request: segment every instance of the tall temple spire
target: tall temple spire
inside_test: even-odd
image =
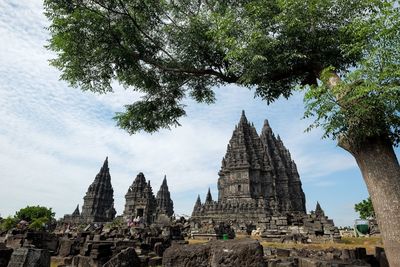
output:
[[[265,119],[260,136],[253,125],[248,122],[244,112],[243,111],[238,124],[237,124],[227,147],[227,151],[222,161],[218,182],[218,200],[227,200],[235,202],[239,199],[247,199],[262,198],[267,199],[267,205],[280,207],[276,212],[291,212],[293,211],[305,213],[305,196],[302,190],[300,180],[296,166],[292,160],[288,151],[279,136],[276,138],[271,128],[270,123]]]
[[[79,216],[80,214],[79,207],[79,203],[74,211],[71,215],[74,216]]]
[[[249,175],[249,173],[255,171],[259,172],[268,169],[268,164],[264,156],[264,149],[255,127],[248,122],[244,111],[243,111],[238,124],[233,132],[226,151],[219,174],[218,185],[219,194],[218,199],[230,199],[233,201],[239,198],[245,198],[250,199],[257,196],[263,196],[265,192],[252,190],[250,185],[255,184],[261,184],[253,180],[253,176]],[[238,177],[233,177],[235,175],[247,175],[251,181],[247,181]]]
[[[199,209],[200,209],[202,205],[199,193],[193,209],[192,216],[194,216]]]
[[[164,175],[164,180],[163,178],[162,186],[167,186],[167,182],[166,175]]]
[[[165,214],[169,217],[173,215],[174,211],[173,210],[173,202],[170,196],[170,194],[167,183],[166,175],[165,175],[162,183],[156,197],[157,204],[158,214]]]
[[[315,213],[317,217],[321,217],[325,216],[325,214],[318,201],[317,202],[315,212]]]
[[[201,205],[201,200],[200,195],[199,193],[196,201],[196,205],[197,204]]]
[[[208,193],[207,193],[205,202],[208,203],[212,202],[212,197],[211,192],[209,187],[208,189]]]
[[[108,169],[108,156],[107,156],[103,164],[103,168],[106,169]]]
[[[245,110],[242,110],[241,116],[240,120],[246,120],[247,121],[246,115],[245,114]]]
[[[99,172],[96,176],[93,183],[89,187],[87,192],[84,198],[84,203],[82,207],[82,211],[81,215],[84,222],[106,222],[111,221],[114,219],[116,212],[114,206],[113,189],[111,183],[111,177],[109,171],[108,162],[108,158],[107,156]]]

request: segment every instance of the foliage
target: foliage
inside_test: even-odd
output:
[[[16,218],[9,216],[7,218],[3,219],[0,223],[0,230],[3,231],[7,231],[13,228],[17,225],[18,222]]]
[[[375,218],[375,214],[371,199],[370,196],[368,199],[364,200],[359,203],[355,204],[355,208],[354,206],[355,211],[359,213],[361,219],[371,219]]]
[[[50,223],[49,222],[49,218],[47,217],[40,217],[35,219],[29,224],[28,228],[34,230],[44,230],[46,228],[46,224]]]
[[[46,14],[51,22],[49,29],[51,33],[48,48],[56,53],[57,57],[50,62],[62,71],[61,78],[74,86],[100,93],[112,91],[111,84],[114,80],[125,86],[144,93],[141,100],[126,106],[125,112],[118,113],[115,118],[119,126],[131,133],[141,130],[153,132],[159,129],[179,125],[179,118],[185,115],[183,101],[188,96],[199,102],[213,103],[215,99],[212,87],[233,83],[255,89],[255,95],[269,102],[281,96],[288,97],[295,85],[316,84],[320,71],[332,65],[341,72],[356,64],[363,57],[364,45],[372,32],[364,25],[371,25],[371,15],[382,5],[382,1],[336,0],[281,0],[263,1],[259,0],[231,1],[202,0],[196,1],[180,0],[176,1],[120,0],[44,0]]]
[[[342,82],[333,88],[329,86],[328,80],[333,67],[326,69],[323,74],[321,84],[307,91],[305,98],[307,108],[306,117],[316,116],[316,120],[309,129],[322,126],[325,131],[325,137],[329,136],[336,138],[343,136],[356,141],[361,141],[366,138],[374,136],[388,136],[394,144],[398,144],[400,140],[400,35],[398,30],[400,26],[400,11],[398,7],[393,7],[391,3],[387,3],[377,14],[371,15],[373,26],[362,26],[367,29],[359,29],[359,31],[369,31],[373,30],[367,43],[363,47],[363,59],[359,61],[355,69],[342,75]]]
[[[37,220],[38,220],[38,222],[42,221],[44,218],[48,220],[46,221],[49,222],[53,219],[55,214],[52,210],[51,208],[48,208],[40,206],[28,206],[24,208],[23,208],[16,212],[15,217],[15,219],[28,221],[26,222],[31,223]]]
[[[126,224],[123,218],[119,217],[118,217],[113,220],[113,221],[106,224],[106,227],[111,229],[114,228],[123,228]]]
[[[15,216],[9,216],[0,222],[0,230],[9,230],[17,226],[18,223],[23,220],[29,223],[29,229],[39,230],[43,229],[45,225],[51,222],[54,218],[55,214],[52,210],[53,209],[40,206],[28,206],[23,208],[16,212]]]

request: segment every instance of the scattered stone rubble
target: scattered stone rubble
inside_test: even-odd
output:
[[[345,267],[368,267],[372,266],[377,267],[386,267],[387,262],[381,252],[381,248],[377,248],[376,256],[366,254],[365,248],[347,249],[341,250],[332,248],[324,250],[296,249],[283,249],[267,247],[263,248],[258,241],[250,239],[238,239],[227,241],[215,240],[204,244],[188,245],[173,245],[165,251],[163,259],[163,266],[167,267],[176,266],[199,266],[203,267],[242,266],[305,267],[332,267],[336,266]]]
[[[30,266],[39,266],[41,267],[50,266],[50,255],[55,266],[68,266],[72,267],[91,266],[97,267],[102,266],[160,266],[162,263],[162,257],[165,250],[174,243],[187,243],[182,232],[188,224],[182,218],[169,225],[164,225],[162,228],[154,224],[150,226],[139,226],[123,225],[113,226],[112,224],[101,226],[93,224],[88,225],[85,229],[73,231],[61,231],[53,234],[45,232],[34,232],[30,231],[20,232],[14,231],[14,236],[10,230],[5,245],[0,245],[0,267],[5,266],[15,267]],[[137,262],[140,265],[128,265]]]
[[[365,248],[347,249],[336,249],[332,248],[324,250],[300,249],[287,249],[267,247],[263,248],[257,240],[251,239],[215,240],[201,244],[188,245],[184,239],[183,230],[186,225],[177,220],[175,223],[162,229],[156,226],[141,228],[109,228],[97,229],[93,227],[89,231],[73,232],[66,234],[53,234],[41,232],[26,232],[21,240],[20,247],[12,249],[0,242],[0,267],[25,267],[32,266],[49,267],[51,255],[52,266],[71,267],[92,266],[96,267],[133,266],[178,266],[207,266],[213,267],[226,266],[270,266],[313,267],[317,266],[368,267],[387,267],[388,265],[383,248],[376,248],[376,255],[367,255]],[[20,233],[16,237],[9,235],[15,239],[22,238]],[[220,228],[226,230],[224,225],[220,225]]]
[[[260,243],[254,240],[242,239],[227,241],[218,240],[204,244],[190,245],[176,245],[172,246],[165,251],[163,259],[163,266],[167,267],[186,266],[210,267],[213,266],[250,266],[259,267],[266,266],[263,256],[263,248]]]

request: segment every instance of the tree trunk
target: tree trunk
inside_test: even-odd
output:
[[[400,167],[391,142],[387,137],[377,137],[373,138],[369,138],[357,145],[352,145],[351,140],[347,140],[343,138],[339,140],[339,146],[350,152],[354,156],[361,171],[371,197],[378,223],[382,236],[385,250],[390,266],[395,267],[400,266]]]

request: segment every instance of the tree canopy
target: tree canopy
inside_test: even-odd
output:
[[[28,206],[24,208],[23,208],[16,212],[15,217],[19,220],[24,220],[30,223],[37,219],[41,218],[45,218],[49,221],[54,218],[55,214],[52,210],[53,209],[45,207],[39,206]]]
[[[371,219],[375,218],[375,214],[372,202],[370,197],[366,199],[361,201],[360,203],[355,204],[355,208],[354,206],[355,211],[359,213],[361,219]]]
[[[321,83],[312,89],[307,91],[305,99],[307,108],[306,117],[314,117],[316,120],[310,128],[321,127],[325,129],[325,136],[330,136],[335,139],[341,136],[356,143],[361,140],[373,136],[386,136],[390,139],[392,144],[397,145],[400,140],[400,34],[400,11],[389,3],[382,7],[379,13],[369,15],[372,25],[358,25],[357,31],[365,32],[370,31],[369,40],[363,46],[362,57],[351,71],[343,72],[340,84],[331,89],[328,83],[330,71],[336,69],[332,67],[325,70],[321,77]]]
[[[29,228],[39,230],[37,229],[42,229],[44,225],[50,223],[54,218],[55,214],[51,208],[40,206],[28,206],[23,208],[16,212],[15,216],[9,216],[1,221],[0,226],[0,230],[8,230],[13,228],[17,226],[20,221],[25,221],[29,224]]]
[[[179,118],[185,115],[185,107],[182,102],[185,97],[190,97],[199,102],[212,103],[215,99],[213,88],[230,83],[235,83],[255,90],[255,95],[270,102],[281,96],[288,97],[296,85],[316,85],[321,71],[331,65],[338,71],[344,71],[363,58],[364,49],[374,31],[370,26],[373,14],[379,11],[385,1],[331,0],[271,0],[224,1],[206,0],[196,1],[182,0],[178,1],[96,0],[44,0],[47,16],[51,22],[51,36],[48,48],[56,52],[57,56],[51,63],[62,71],[62,78],[74,86],[100,93],[112,91],[111,83],[115,80],[125,86],[144,93],[141,100],[126,106],[126,111],[116,114],[118,125],[131,133],[141,130],[152,132],[162,128],[179,125]]]

